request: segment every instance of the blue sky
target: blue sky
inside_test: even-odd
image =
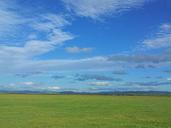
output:
[[[171,91],[171,5],[170,0],[128,0],[126,1],[114,0],[39,0],[35,1],[31,0],[1,0],[0,3],[0,84],[0,90],[15,91],[27,90],[34,91],[53,91],[51,92],[61,91],[91,92],[108,91]]]

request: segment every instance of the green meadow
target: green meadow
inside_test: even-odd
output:
[[[14,94],[0,94],[0,128],[171,128],[171,96],[113,96],[91,95],[36,95]]]

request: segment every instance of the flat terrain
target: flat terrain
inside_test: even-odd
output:
[[[0,128],[171,128],[171,97],[167,96],[116,96],[80,95],[36,95],[4,94],[0,94]]]

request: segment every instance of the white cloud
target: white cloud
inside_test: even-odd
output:
[[[158,48],[166,48],[171,47],[171,24],[162,24],[159,28],[161,29],[157,32],[153,38],[147,39],[142,42],[143,46],[143,48],[157,49]]]
[[[171,34],[165,34],[167,35],[163,35],[152,39],[143,40],[145,41],[143,43],[145,47],[154,49],[159,48],[164,48],[171,47]]]
[[[171,24],[167,23],[163,24],[160,26],[161,31],[162,30],[167,31],[169,30],[170,32],[171,28]]]
[[[34,55],[38,55],[43,54],[50,51],[55,49],[57,45],[63,44],[65,41],[70,40],[74,38],[74,36],[68,32],[66,32],[62,29],[67,25],[70,25],[70,22],[66,20],[63,16],[54,14],[44,14],[46,15],[42,15],[39,20],[36,21],[36,23],[32,23],[31,26],[32,27],[39,32],[44,32],[46,35],[47,40],[31,40],[25,43],[24,51],[28,51],[28,53],[29,53],[34,56]]]
[[[92,82],[88,83],[91,85],[100,86],[106,86],[111,85],[111,83],[106,81],[100,81],[98,82]]]
[[[52,91],[56,91],[61,89],[61,87],[57,86],[51,86],[47,87],[47,90]]]
[[[47,20],[48,19],[49,24],[53,24],[55,21],[55,24],[50,29],[52,30],[46,31],[43,33],[46,35],[46,39],[39,39],[36,37],[36,33],[35,32],[33,36],[37,38],[37,39],[30,39],[25,42],[23,46],[9,46],[4,44],[0,45],[0,63],[4,65],[5,67],[7,62],[13,62],[14,64],[14,65],[22,62],[22,64],[26,61],[31,61],[27,59],[31,59],[36,56],[44,54],[53,50],[58,46],[62,44],[66,41],[73,39],[74,37],[73,35],[61,29],[64,27],[64,26],[70,24],[65,19],[60,16],[53,14],[50,14],[43,16],[39,19],[41,21],[37,21],[37,23],[46,24],[44,20],[44,16]],[[41,29],[37,29],[37,33],[42,32]],[[59,21],[57,20],[59,17]],[[58,24],[59,22],[59,26]],[[50,19],[51,18],[53,19]]]
[[[31,81],[27,81],[29,82],[24,82],[19,84],[25,85],[28,86],[26,85],[30,86],[33,86],[37,84]]]
[[[151,1],[151,0],[118,0],[62,0],[65,4],[67,8],[75,13],[80,16],[89,17],[93,19],[99,19],[104,16],[112,14],[119,13],[123,11],[126,11],[132,8],[136,8],[142,5],[146,2]]]
[[[86,52],[90,52],[94,49],[90,48],[82,48],[75,46],[73,47],[67,47],[65,50],[69,53],[79,53]]]
[[[61,31],[62,30],[57,30],[57,32],[51,34],[54,34],[50,36],[49,40],[43,41],[45,40],[31,40],[27,41],[23,47],[11,46],[4,45],[0,45],[0,57],[2,60],[0,61],[3,61],[3,57],[6,61],[8,57],[10,61],[13,57],[13,59],[17,59],[16,62],[19,58],[20,59],[28,58],[43,54],[55,49],[57,44],[58,45],[59,45],[63,43],[68,40],[72,39],[73,38],[72,35],[66,33]]]
[[[26,43],[24,47],[21,49],[26,52],[25,53],[25,54],[30,56],[34,56],[39,55],[46,53],[55,49],[57,45],[63,44],[64,42],[70,40],[74,38],[74,36],[73,36],[69,33],[63,31],[59,29],[56,29],[50,33],[48,39],[49,40],[31,40],[27,42]]]
[[[42,83],[36,82],[29,81],[25,82],[11,83],[8,83],[10,84],[0,85],[2,90],[15,91],[41,91],[39,92],[44,91],[42,92],[48,91],[53,92],[61,90],[61,87],[57,86],[53,86],[49,84]]]
[[[22,88],[23,89],[27,89],[40,88],[42,86],[44,86],[44,84],[34,82],[30,81],[26,81],[24,82],[10,83],[6,85],[1,85],[5,87],[4,88],[18,89]]]
[[[171,78],[167,78],[168,81],[171,81]]]
[[[48,32],[52,30],[58,29],[62,29],[60,28],[67,26],[65,25],[69,25],[72,24],[63,17],[65,16],[53,14],[48,13],[50,14],[41,15],[40,18],[42,20],[38,20],[32,24],[30,25],[35,29],[40,31],[44,31]]]

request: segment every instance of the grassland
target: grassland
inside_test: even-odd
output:
[[[171,97],[167,96],[104,96],[92,95],[94,96],[86,95],[30,95],[4,94],[0,94],[0,128],[171,128]]]

